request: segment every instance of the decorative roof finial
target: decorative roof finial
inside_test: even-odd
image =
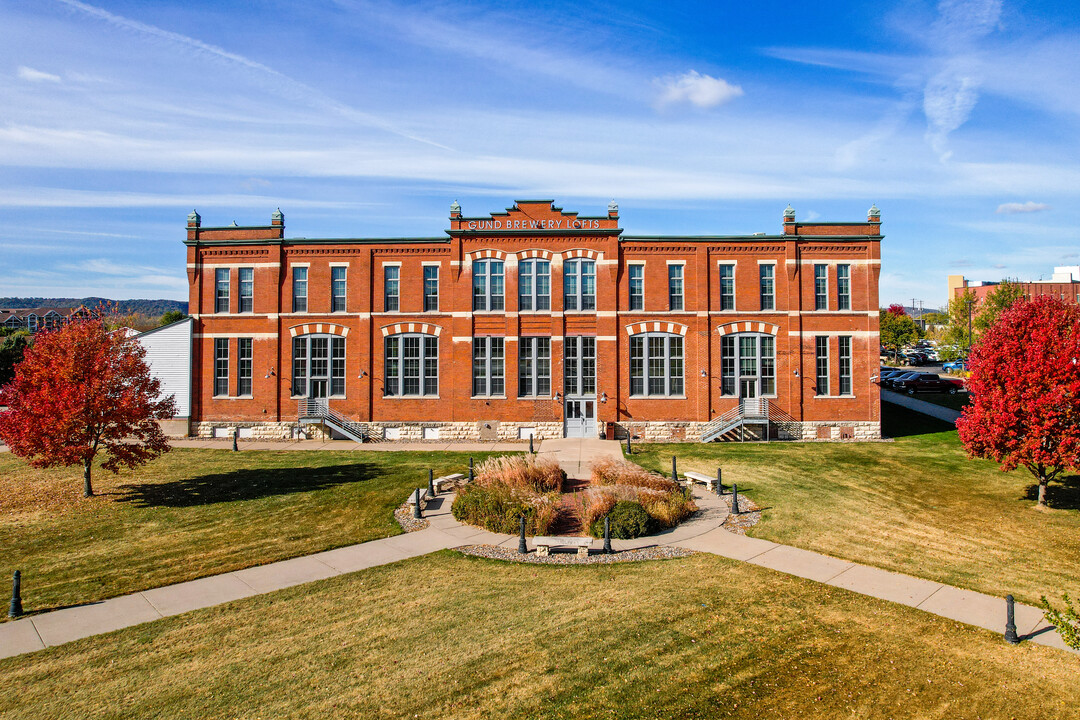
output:
[[[880,211],[877,207],[875,202],[871,207],[868,212],[868,216],[872,218],[880,218]]]
[[[450,209],[451,213],[461,213],[461,207],[456,198],[452,204],[451,203]]]
[[[784,216],[785,220],[794,220],[795,216],[795,211],[793,207],[789,203],[784,211]]]
[[[237,222],[234,220],[230,225],[230,227],[239,227]]]
[[[280,207],[276,209],[271,218],[272,222],[283,222],[284,217]]]
[[[187,221],[189,225],[193,225],[197,226],[201,224],[201,217],[194,208],[191,213],[187,216]]]
[[[608,205],[608,210],[609,214],[617,214],[619,209],[616,201],[613,198]]]

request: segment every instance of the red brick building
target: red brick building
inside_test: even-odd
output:
[[[1080,266],[1061,266],[1055,267],[1050,280],[1030,281],[1026,282],[1014,281],[1022,290],[1025,298],[1029,300],[1041,295],[1048,295],[1067,303],[1080,304]],[[966,292],[971,292],[974,296],[976,308],[988,295],[996,290],[1001,282],[972,281],[960,275],[949,275],[948,279],[949,291],[949,299],[960,297]]]
[[[865,222],[796,222],[792,208],[785,210],[781,234],[740,236],[624,236],[614,201],[603,216],[582,216],[556,208],[550,200],[528,200],[493,215],[466,218],[455,201],[446,232],[440,237],[311,239],[287,238],[280,210],[267,226],[202,227],[198,213],[189,215],[187,233],[190,312],[195,320],[192,377],[192,432],[211,435],[216,427],[240,426],[255,436],[284,436],[318,419],[337,433],[392,439],[483,439],[602,434],[609,428],[649,439],[714,439],[738,433],[799,438],[879,437],[879,394],[871,379],[878,369],[878,281],[880,269],[880,214],[872,207]]]

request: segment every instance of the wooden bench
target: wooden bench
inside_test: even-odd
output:
[[[549,556],[550,547],[577,547],[577,557],[587,557],[593,538],[589,537],[565,536],[561,537],[557,536],[538,536],[533,539],[536,550],[538,556],[543,557]]]
[[[426,504],[428,499],[428,494],[426,488],[421,488],[419,494],[420,506],[422,510],[426,508]],[[407,506],[411,507],[415,504],[417,497],[415,490],[408,495]]]
[[[456,473],[437,478],[433,480],[433,485],[435,489],[436,493],[440,493],[449,488],[455,488],[467,483],[467,476],[461,473]]]
[[[705,485],[709,491],[714,492],[717,479],[716,477],[706,475],[701,473],[691,471],[683,473],[683,476],[692,482],[697,482]]]

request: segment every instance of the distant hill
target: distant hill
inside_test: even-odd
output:
[[[139,299],[115,301],[100,297],[72,298],[10,297],[1,297],[0,302],[0,308],[70,307],[77,307],[81,305],[93,308],[106,303],[114,305],[121,314],[136,313],[152,317],[159,316],[170,310],[178,310],[186,314],[188,310],[188,302],[160,299]]]

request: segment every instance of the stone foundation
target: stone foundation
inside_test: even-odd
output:
[[[559,438],[564,434],[562,422],[512,422],[485,421],[481,422],[381,422],[362,423],[370,437],[377,441],[423,443],[519,441],[527,442],[530,432],[536,440]],[[297,422],[244,422],[210,421],[192,423],[191,431],[193,436],[203,438],[223,437],[230,438],[235,429],[239,429],[241,439],[262,440],[305,439],[329,439],[330,435],[323,426],[316,424],[304,426],[298,430]]]
[[[719,441],[738,439],[741,431],[747,441],[776,440],[795,440],[799,441],[822,440],[881,440],[880,422],[795,421],[783,423],[773,423],[769,425],[767,439],[764,425],[748,425],[732,431]],[[629,432],[634,441],[649,442],[699,442],[707,423],[699,422],[625,422],[616,424],[616,439],[625,440]]]

